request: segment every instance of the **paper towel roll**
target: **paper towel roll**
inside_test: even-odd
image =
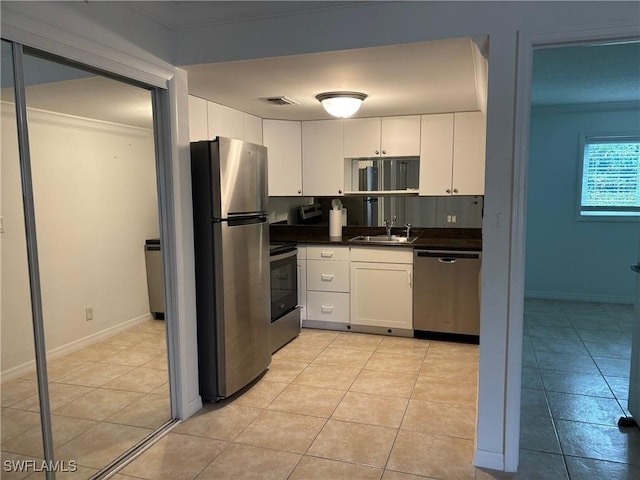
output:
[[[342,210],[329,210],[329,237],[342,237],[342,229],[343,215]]]

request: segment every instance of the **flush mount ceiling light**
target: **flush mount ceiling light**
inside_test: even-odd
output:
[[[357,112],[367,95],[363,93],[343,91],[337,91],[335,92],[329,92],[318,94],[316,98],[330,115],[340,118],[348,118]]]

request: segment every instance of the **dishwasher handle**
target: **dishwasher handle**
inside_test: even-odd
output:
[[[447,251],[415,250],[416,257],[438,258],[440,263],[455,263],[457,259],[480,259],[480,253],[476,252],[452,251]]]

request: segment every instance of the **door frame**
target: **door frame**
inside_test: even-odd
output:
[[[604,27],[588,28],[572,31],[559,31],[540,33],[522,30],[518,36],[515,131],[514,148],[513,193],[513,203],[511,229],[511,259],[509,271],[510,285],[508,300],[509,316],[507,362],[504,455],[504,471],[516,471],[519,459],[522,348],[526,246],[527,179],[529,148],[529,134],[531,114],[531,93],[533,66],[533,52],[538,49],[640,39],[636,24],[630,23],[622,25],[618,24]]]

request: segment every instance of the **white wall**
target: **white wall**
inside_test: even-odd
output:
[[[636,221],[619,221],[577,220],[577,205],[580,186],[578,177],[581,161],[580,134],[616,134],[640,131],[640,111],[636,105],[542,107],[533,109],[531,119],[530,152],[528,171],[526,285],[526,295],[533,297],[574,300],[633,303],[635,278],[628,266],[636,260],[640,224]]]
[[[29,129],[46,345],[49,352],[70,346],[86,337],[117,327],[125,322],[148,317],[149,311],[143,241],[159,235],[153,136],[152,131],[38,111],[29,111]],[[2,115],[2,214],[5,224],[2,247],[2,375],[33,359],[33,337],[30,310],[26,252],[14,118]],[[85,321],[85,306],[93,306],[94,320]]]

